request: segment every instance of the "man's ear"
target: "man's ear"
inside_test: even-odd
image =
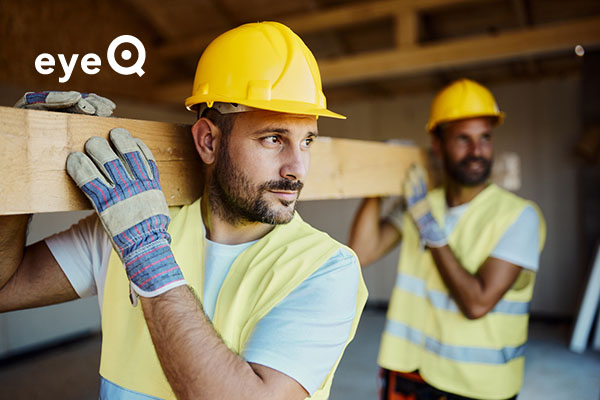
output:
[[[196,149],[203,162],[208,165],[212,164],[216,159],[217,144],[220,138],[221,133],[218,127],[212,123],[213,122],[206,118],[200,118],[192,127],[192,133]]]

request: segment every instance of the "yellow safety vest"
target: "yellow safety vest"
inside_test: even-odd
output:
[[[533,291],[535,273],[523,268],[516,281],[494,308],[482,318],[470,321],[460,311],[452,298],[435,265],[430,251],[421,247],[418,230],[409,217],[405,215],[402,244],[396,284],[391,297],[378,360],[380,367],[401,372],[418,370],[426,382],[442,390],[468,397],[486,399],[504,399],[515,395],[521,389],[524,363],[524,347],[527,337],[529,305]],[[474,274],[490,255],[504,233],[518,217],[527,205],[533,205],[540,217],[539,234],[540,252],[545,240],[545,223],[540,211],[535,204],[491,184],[473,199],[448,238],[449,245],[457,259],[466,270]],[[428,196],[434,217],[443,228],[446,205],[445,194],[442,188],[431,191]]]
[[[290,223],[276,226],[273,230],[240,254],[233,263],[218,295],[213,318],[213,325],[231,351],[241,354],[245,344],[258,321],[343,246],[326,234],[311,227],[296,214]],[[166,399],[176,399],[160,365],[141,308],[131,306],[128,296],[129,283],[120,259],[113,250],[109,263],[103,304],[102,323],[103,338],[100,373],[106,379],[127,389]],[[200,209],[200,199],[193,204],[182,208],[173,218],[168,231],[172,236],[172,250],[187,282],[201,299],[203,294],[204,254],[204,229]],[[367,295],[361,272],[357,271],[359,275],[355,317],[346,346],[354,336]],[[311,399],[324,399],[328,397],[334,373],[341,358],[341,354],[328,375]]]

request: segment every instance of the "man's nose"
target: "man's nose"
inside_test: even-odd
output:
[[[470,145],[470,155],[474,157],[481,157],[482,155],[482,145],[479,141],[473,140]]]
[[[303,181],[308,173],[309,161],[309,152],[301,150],[298,146],[291,146],[286,149],[282,155],[283,157],[283,163],[279,174],[284,178],[295,181]]]

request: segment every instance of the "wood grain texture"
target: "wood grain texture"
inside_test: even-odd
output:
[[[148,145],[157,160],[164,193],[170,205],[190,204],[202,193],[202,163],[194,148],[190,132],[190,126],[167,123],[117,118],[103,118],[53,112],[28,110],[0,107],[0,215],[11,214],[67,211],[89,209],[91,205],[66,173],[65,164],[68,154],[73,151],[83,151],[85,141],[92,136],[107,137],[110,129],[117,127],[125,128]],[[357,197],[400,194],[400,183],[407,167],[414,162],[424,163],[426,158],[424,151],[414,146],[403,146],[348,139],[319,138],[313,146],[310,172],[307,177],[301,200],[337,199]]]

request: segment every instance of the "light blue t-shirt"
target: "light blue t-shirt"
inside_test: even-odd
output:
[[[490,257],[501,259],[530,270],[537,271],[539,264],[539,217],[535,209],[531,206],[526,206],[512,225],[507,229],[490,255]],[[445,228],[446,237],[450,235],[461,217],[468,208],[469,203],[454,207],[448,208],[445,217]]]
[[[337,252],[266,315],[259,321],[242,352],[242,356],[246,361],[267,366],[284,373],[298,381],[311,395],[318,388],[337,360],[349,335],[356,309],[356,295],[358,288],[358,267],[356,258],[347,250],[343,248]],[[205,276],[203,304],[208,317],[212,319],[219,291],[234,260],[247,248],[255,242],[233,245],[221,244],[205,239]]]
[[[530,205],[525,207],[513,224],[507,229],[490,255],[490,257],[501,259],[530,270],[537,271],[539,264],[539,217],[535,209]],[[451,234],[462,215],[465,213],[470,203],[466,203],[459,206],[447,208],[445,213],[444,230],[447,237]],[[387,220],[391,223],[401,232],[404,212],[402,203],[398,202],[387,218]]]
[[[358,289],[359,271],[358,261],[347,249],[341,248],[265,316],[256,326],[242,353],[242,357],[249,362],[263,365],[279,371],[293,378],[312,395],[319,387],[340,355],[349,336],[356,310],[356,294]],[[106,270],[112,247],[97,217],[93,214],[66,231],[46,239],[46,243],[78,294],[82,297],[103,293]],[[203,305],[207,316],[212,319],[218,294],[233,261],[254,242],[232,245],[219,244],[205,238],[205,275]],[[139,400],[153,398],[123,388],[101,378],[100,399]]]

